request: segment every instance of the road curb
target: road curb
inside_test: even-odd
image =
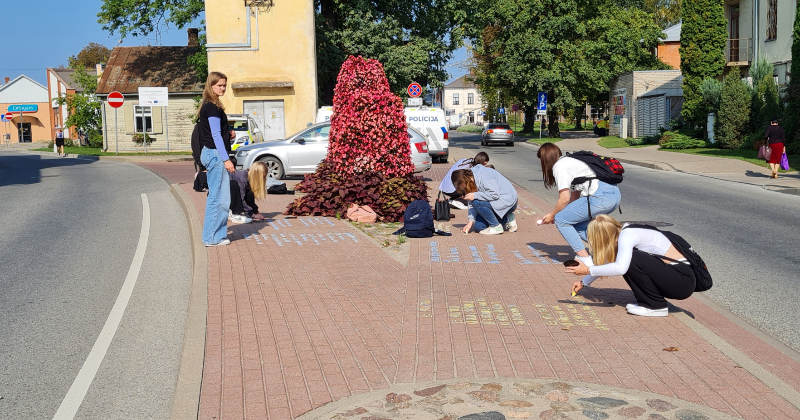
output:
[[[625,163],[644,167],[664,171],[676,171],[673,169],[667,168],[658,164],[632,160],[627,159],[617,158],[621,163]]]
[[[192,248],[193,270],[181,358],[170,419],[177,420],[189,419],[196,420],[198,415],[204,362],[208,292],[208,254],[201,240],[202,226],[199,217],[190,198],[179,184],[171,184],[170,189],[186,215]]]
[[[123,155],[115,156],[103,156],[76,154],[67,154],[66,157],[97,161],[104,161],[121,162],[136,163],[144,161],[178,162],[191,161],[195,160],[191,157],[182,157],[182,155],[135,155],[127,156]],[[47,151],[23,150],[24,153],[35,154],[46,156],[52,156],[54,153]]]

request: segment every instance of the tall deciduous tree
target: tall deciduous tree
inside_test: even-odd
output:
[[[69,67],[77,69],[80,68],[94,68],[96,64],[106,63],[110,56],[111,50],[103,45],[97,43],[91,42],[79,52],[76,56],[72,56],[68,58]]]
[[[74,72],[72,76],[73,80],[84,89],[82,92],[68,95],[63,95],[56,99],[57,105],[66,105],[68,110],[68,114],[65,124],[68,127],[75,127],[91,137],[91,133],[96,132],[100,129],[102,124],[101,109],[101,102],[95,97],[94,93],[97,89],[98,81],[97,77],[88,73],[84,67],[78,67]]]
[[[726,64],[724,58],[727,34],[727,21],[724,14],[723,2],[716,0],[684,0],[682,6],[682,23],[680,54],[681,60],[681,69],[683,76],[683,94],[685,99],[681,113],[684,120],[688,123],[696,126],[705,123],[707,111],[700,90],[700,86],[704,79],[720,77]]]
[[[786,99],[787,103],[783,124],[786,129],[789,151],[795,153],[800,152],[800,0],[797,0],[796,12],[793,31],[793,41],[791,50],[792,58],[790,73],[791,78],[788,86]]]
[[[622,73],[634,70],[666,68],[652,53],[662,34],[650,15],[635,7],[623,8],[610,1],[568,0],[498,0],[484,3],[485,8],[478,11],[472,21],[469,33],[474,39],[478,61],[477,83],[507,92],[526,105],[526,129],[532,129],[531,108],[535,109],[538,91],[549,92],[548,116],[550,137],[559,137],[557,120],[559,113],[607,92],[609,81]]]
[[[751,97],[746,84],[741,78],[739,67],[734,67],[726,76],[723,83],[719,113],[716,117],[714,131],[715,137],[721,148],[735,149],[739,147],[742,143],[748,127],[750,116],[750,107]]]

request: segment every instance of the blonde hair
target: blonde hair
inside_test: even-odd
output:
[[[601,265],[615,262],[618,250],[618,238],[622,227],[620,223],[611,216],[605,214],[601,214],[596,216],[594,220],[589,223],[587,232],[588,240],[593,252],[593,260],[595,264]]]
[[[248,171],[248,181],[256,199],[260,200],[264,200],[267,194],[266,189],[267,167],[265,163],[258,161],[259,162],[254,162]]]
[[[210,102],[217,106],[220,110],[224,111],[225,108],[219,99],[219,96],[215,94],[212,88],[214,86],[221,80],[227,80],[227,76],[220,72],[209,72],[202,96],[202,100],[198,109],[198,117],[200,110],[205,104]]]

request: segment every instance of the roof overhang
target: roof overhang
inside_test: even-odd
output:
[[[252,81],[250,82],[235,82],[230,86],[235,90],[252,90],[271,89],[282,88],[293,89],[295,84],[291,81]]]

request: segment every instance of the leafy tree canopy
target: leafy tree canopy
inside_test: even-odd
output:
[[[178,28],[182,28],[196,20],[204,9],[204,0],[103,0],[100,13],[98,13],[98,21],[106,31],[113,35],[118,33],[122,39],[128,36],[147,36],[153,34],[158,35],[163,27],[174,26]]]
[[[78,53],[77,56],[72,56],[68,58],[69,67],[77,69],[78,68],[94,68],[96,64],[105,63],[110,56],[111,50],[103,45],[97,43],[91,42]]]
[[[66,105],[68,110],[68,116],[65,123],[67,127],[74,127],[86,133],[99,130],[102,124],[101,109],[101,103],[94,95],[98,84],[98,80],[96,76],[89,74],[83,66],[79,66],[75,70],[72,76],[73,80],[83,88],[83,92],[67,95],[63,95],[56,99],[57,105]]]
[[[660,28],[664,29],[680,22],[681,16],[681,0],[614,0],[615,5],[625,8],[638,8],[647,12],[653,14],[655,21]]]

